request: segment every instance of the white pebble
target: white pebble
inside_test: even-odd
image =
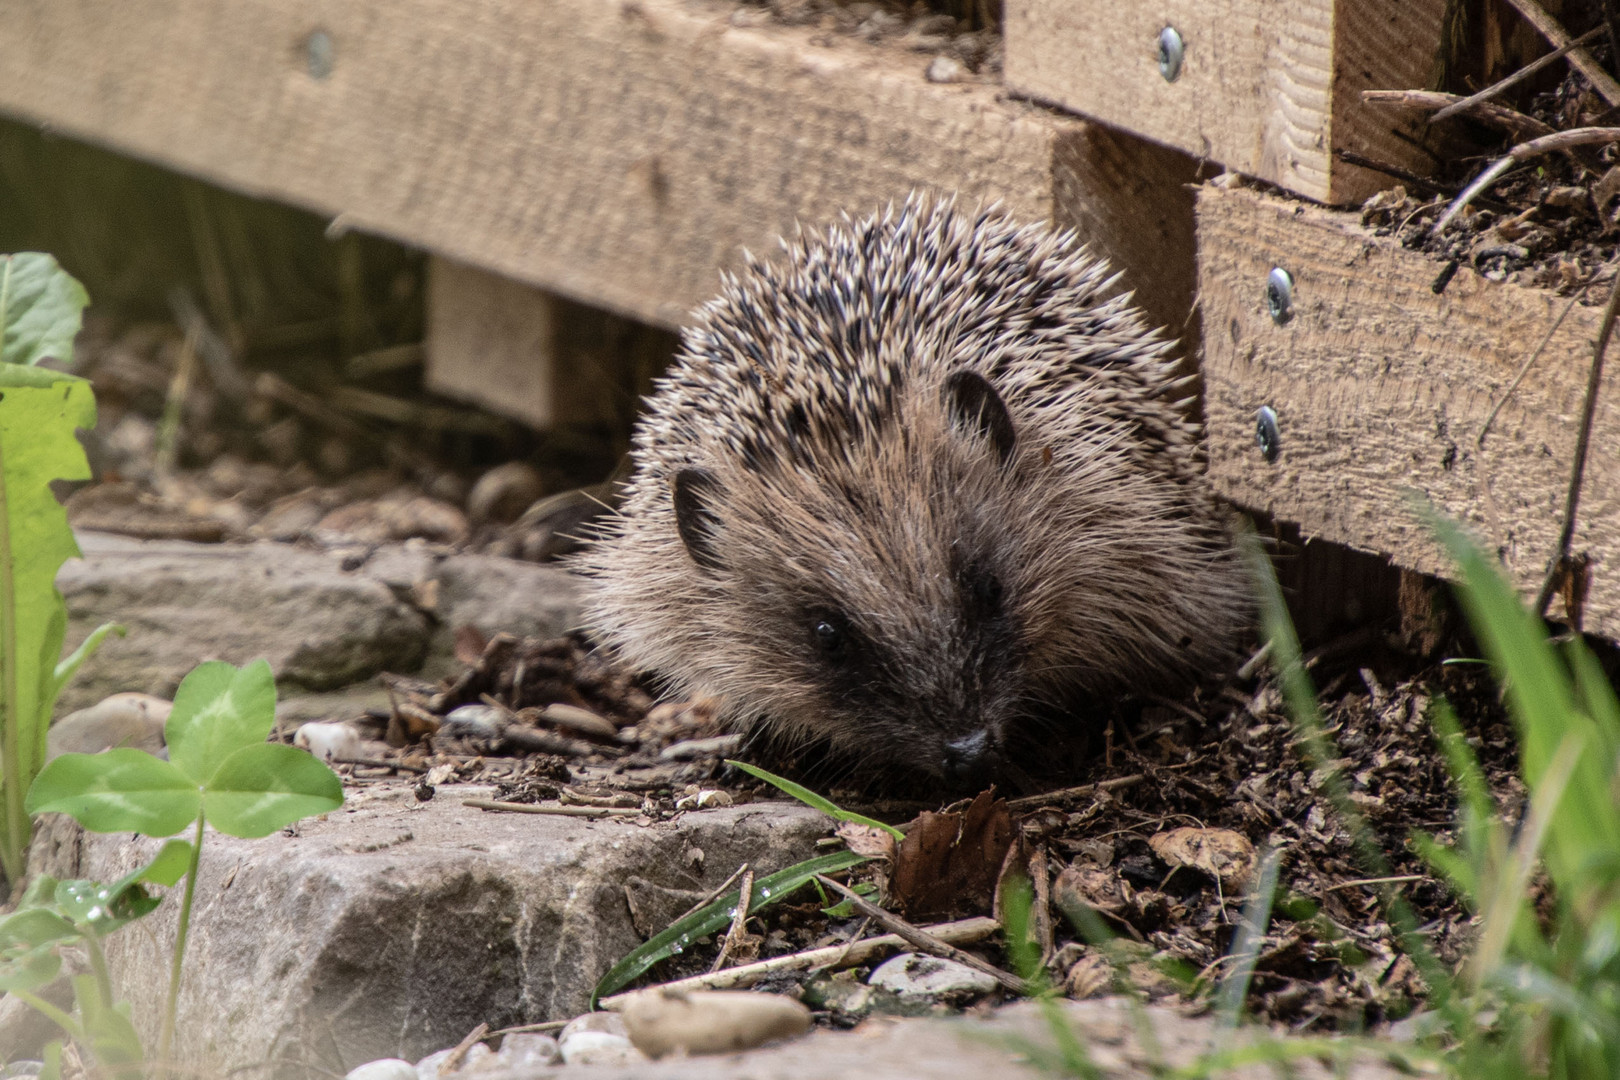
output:
[[[602,1031],[579,1031],[559,1041],[560,1054],[565,1064],[630,1064],[644,1059],[626,1036]]]
[[[335,759],[352,760],[362,756],[360,735],[351,725],[341,722],[310,722],[299,726],[294,737],[294,745],[305,749],[320,760],[329,762]]]
[[[959,61],[949,56],[941,55],[935,57],[927,69],[925,74],[928,81],[936,83],[951,83],[961,80],[968,69]]]
[[[560,1058],[560,1049],[557,1039],[545,1034],[524,1032],[506,1035],[490,1066],[505,1069],[514,1069],[538,1065],[550,1065]]]
[[[399,1059],[378,1059],[358,1066],[347,1073],[344,1080],[418,1080],[418,1073],[416,1067],[410,1063]]]
[[[982,996],[995,990],[998,984],[994,978],[958,962],[918,953],[905,953],[892,958],[874,970],[868,979],[869,985],[892,991],[904,999],[930,999],[954,1001]]]
[[[413,1080],[441,1080],[441,1064],[454,1052],[454,1048],[447,1048],[434,1052],[414,1065]],[[488,1069],[495,1053],[482,1043],[476,1043],[467,1050],[455,1072],[447,1075],[456,1075],[470,1071],[480,1066]]]
[[[658,1058],[677,1051],[692,1054],[730,1053],[801,1035],[811,1027],[810,1011],[801,1003],[785,996],[747,991],[676,991],[656,988],[636,994],[624,1003],[623,1015],[633,1045],[651,1058]]]

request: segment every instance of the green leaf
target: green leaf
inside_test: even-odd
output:
[[[165,843],[156,857],[146,865],[120,881],[119,885],[141,881],[148,882],[166,887],[175,885],[186,873],[193,857],[192,845],[189,841],[171,839]]]
[[[206,820],[222,833],[243,838],[263,837],[305,817],[338,809],[343,801],[341,780],[327,765],[300,748],[263,742],[238,750],[223,763],[206,786],[203,803]]]
[[[126,879],[110,886],[89,880],[72,880],[60,882],[55,892],[55,903],[57,910],[81,928],[100,937],[104,937],[126,924],[150,913],[159,906],[160,899],[151,896],[135,882]]]
[[[94,975],[80,975],[72,979],[76,1002],[90,1050],[99,1065],[110,1069],[111,1075],[137,1077],[141,1071],[117,1069],[118,1066],[141,1066],[145,1056],[138,1034],[129,1017],[128,1003],[107,1004],[102,996],[100,987]]]
[[[59,635],[56,649],[42,656],[41,673],[47,683],[41,692],[41,711],[47,717],[52,715],[58,697],[80,668],[99,648],[109,634],[116,634],[121,638],[128,632],[123,625],[112,623],[104,623],[91,632],[69,655],[51,665],[56,655],[60,653],[60,641],[66,634]],[[38,765],[43,766],[43,756]]]
[[[726,764],[773,785],[786,794],[839,821],[855,823],[886,831],[898,841],[903,840],[906,835],[898,828],[854,812],[844,810],[824,797],[794,782],[763,769],[740,761],[727,759]]]
[[[82,324],[82,313],[89,301],[85,289],[48,254],[25,252],[0,257],[0,362],[32,366],[49,357],[65,365],[72,364],[74,339]]]
[[[43,1067],[37,1075],[36,1080],[61,1080],[62,1072],[62,1066],[63,1044],[59,1041],[53,1041],[45,1046],[43,1052]]]
[[[615,964],[600,979],[593,991],[590,1006],[595,1010],[598,998],[615,992],[643,974],[658,962],[683,952],[701,938],[729,924],[740,899],[740,888],[730,891],[650,938]],[[868,861],[867,857],[845,851],[817,857],[794,865],[755,881],[751,893],[750,912],[789,896],[820,874],[833,874]]]
[[[169,763],[138,749],[120,748],[93,754],[63,754],[46,765],[29,792],[26,809],[32,814],[55,812],[69,814],[90,832],[135,832],[158,837],[174,834],[194,822],[203,804],[199,787]]]
[[[28,839],[28,823],[22,819],[22,797],[43,759],[51,681],[67,623],[64,603],[53,582],[64,561],[80,554],[63,509],[49,487],[54,481],[89,479],[91,472],[75,431],[95,426],[95,404],[88,381],[47,369],[0,364],[0,609],[0,684],[0,862],[13,877],[21,877],[22,850]]]
[[[172,764],[198,784],[206,784],[226,760],[245,747],[264,743],[274,724],[275,692],[273,675],[267,661],[260,659],[240,669],[216,660],[198,665],[184,678],[175,696],[173,709],[165,726],[165,739]]]
[[[59,914],[42,908],[30,908],[19,911],[0,921],[0,992],[30,990],[53,980],[59,972],[61,962],[55,947],[81,937],[77,928]]]

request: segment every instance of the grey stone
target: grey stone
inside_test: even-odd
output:
[[[956,961],[918,953],[904,953],[891,958],[873,971],[868,980],[870,985],[893,992],[903,999],[928,999],[960,1003],[991,993],[999,986],[994,978]]]
[[[582,619],[576,579],[559,568],[490,555],[470,554],[446,556],[432,572],[438,587],[434,612],[440,624],[431,646],[431,657],[423,672],[430,679],[453,669],[453,637],[456,629],[470,625],[488,637],[500,632],[540,638],[554,637],[578,628]]]
[[[208,1076],[251,1065],[264,1078],[332,1076],[379,1057],[417,1058],[455,1043],[482,1021],[494,1029],[577,1015],[586,1008],[594,980],[641,940],[633,929],[623,887],[632,875],[669,886],[711,890],[745,861],[763,873],[811,857],[827,819],[807,808],[765,803],[689,814],[655,825],[475,811],[453,796],[419,804],[404,784],[352,791],[346,809],[301,823],[293,834],[248,841],[210,834],[204,843],[181,1000],[176,1065]],[[115,934],[108,943],[120,998],[133,1001],[137,1026],[154,1034],[164,996],[178,897],[171,896],[137,931]],[[154,854],[159,842],[125,835],[87,835],[62,818],[46,820],[34,848],[36,868],[59,876],[114,880]],[[463,787],[455,795],[489,795],[488,788]],[[691,854],[705,852],[700,871]]]
[[[417,668],[427,644],[429,625],[422,613],[399,601],[384,584],[363,574],[344,571],[338,557],[279,544],[215,545],[168,541],[144,541],[84,532],[79,538],[86,558],[67,562],[57,580],[70,612],[69,645],[75,644],[103,621],[121,622],[130,629],[127,638],[109,638],[63,695],[61,711],[82,707],[115,692],[133,690],[169,697],[187,671],[204,659],[218,658],[239,664],[264,656],[283,682],[314,689],[334,688],[386,670],[407,671]]]

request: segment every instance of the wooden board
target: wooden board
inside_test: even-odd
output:
[[[438,256],[428,260],[425,382],[431,390],[477,404],[543,430],[568,425],[628,434],[641,398],[676,351],[676,335],[562,298],[556,294]]]
[[[1442,264],[1361,229],[1356,214],[1331,211],[1247,190],[1208,186],[1200,190],[1198,261],[1211,479],[1232,502],[1300,525],[1303,534],[1387,555],[1406,568],[1443,575],[1449,565],[1406,500],[1413,491],[1469,524],[1502,558],[1520,587],[1533,594],[1556,543],[1600,311],[1578,306],[1556,332],[1535,367],[1499,413],[1481,449],[1478,436],[1490,411],[1567,302],[1547,291],[1492,282],[1464,267],[1439,296],[1431,287]],[[1620,397],[1620,376],[1610,364],[1599,398],[1573,549],[1592,558],[1586,627],[1611,638],[1620,637]],[[1294,316],[1280,327],[1271,319],[1264,297],[1267,275],[1277,265],[1294,276]],[[1266,462],[1254,438],[1259,407],[1270,406],[1279,418],[1281,454]]]
[[[739,266],[743,247],[766,252],[793,226],[868,211],[918,188],[959,191],[967,200],[1000,199],[1018,217],[1076,222],[1126,270],[1144,305],[1162,322],[1182,324],[1191,295],[1192,161],[1157,148],[1128,146],[1079,122],[1006,97],[993,83],[932,84],[923,77],[930,57],[813,30],[732,25],[733,5],[694,0],[247,0],[79,0],[13,6],[0,42],[0,112],[241,189],[335,215],[339,227],[374,231],[494,272],[653,323],[671,327],[716,289],[719,269]]]
[[[1112,0],[1005,0],[1006,78],[1010,89],[1050,102],[1324,202],[1354,202],[1391,183],[1387,177],[1335,160],[1334,151],[1351,151],[1423,174],[1432,166],[1417,118],[1362,104],[1360,90],[1427,88],[1439,62],[1445,0],[1156,0],[1122,3]],[[1181,33],[1186,53],[1178,79],[1167,83],[1157,64],[1159,34],[1168,25]]]

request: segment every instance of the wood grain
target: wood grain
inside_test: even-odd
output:
[[[1192,177],[1192,163],[1148,152],[1156,168],[1128,188],[1101,187],[1073,151],[1091,138],[1087,124],[1006,98],[995,84],[930,84],[926,56],[801,29],[733,26],[734,5],[685,0],[362,0],[337,5],[311,0],[27,0],[10,6],[0,45],[0,111],[233,187],[334,215],[341,226],[381,233],[458,260],[657,324],[673,326],[716,289],[719,269],[740,266],[742,249],[769,250],[783,231],[875,208],[916,188],[958,191],[969,200],[998,199],[1021,218],[1135,223],[1090,237],[1124,269],[1157,320],[1180,324],[1190,303],[1191,200],[1178,186]],[[330,42],[331,68],[322,78],[310,70],[311,39]]]
[[[1253,192],[1210,185],[1198,195],[1198,261],[1211,478],[1219,491],[1235,503],[1299,525],[1303,534],[1389,555],[1401,567],[1444,574],[1449,565],[1407,501],[1413,492],[1468,524],[1498,553],[1525,594],[1533,595],[1555,544],[1600,309],[1577,306],[1554,335],[1535,368],[1501,410],[1481,450],[1477,438],[1492,407],[1566,302],[1548,291],[1492,282],[1464,267],[1440,296],[1430,289],[1441,264],[1362,230],[1356,217]],[[1573,551],[1592,557],[1586,628],[1620,638],[1620,460],[1620,377],[1610,373],[1600,395],[1581,505]],[[1272,322],[1263,295],[1271,267],[1280,265],[1294,276],[1294,317],[1281,327]],[[1255,415],[1266,404],[1280,417],[1281,455],[1267,464],[1255,443]]]
[[[1423,88],[1435,77],[1445,0],[1157,0],[1121,4],[1112,0],[1006,0],[1006,77],[1009,87],[1313,198],[1334,203],[1357,201],[1390,183],[1385,177],[1335,160],[1334,150],[1350,150],[1422,173],[1433,164],[1421,143],[1419,121],[1369,109],[1360,100],[1360,90]],[[1186,45],[1180,77],[1166,83],[1157,66],[1157,38],[1165,26],[1177,28]]]

